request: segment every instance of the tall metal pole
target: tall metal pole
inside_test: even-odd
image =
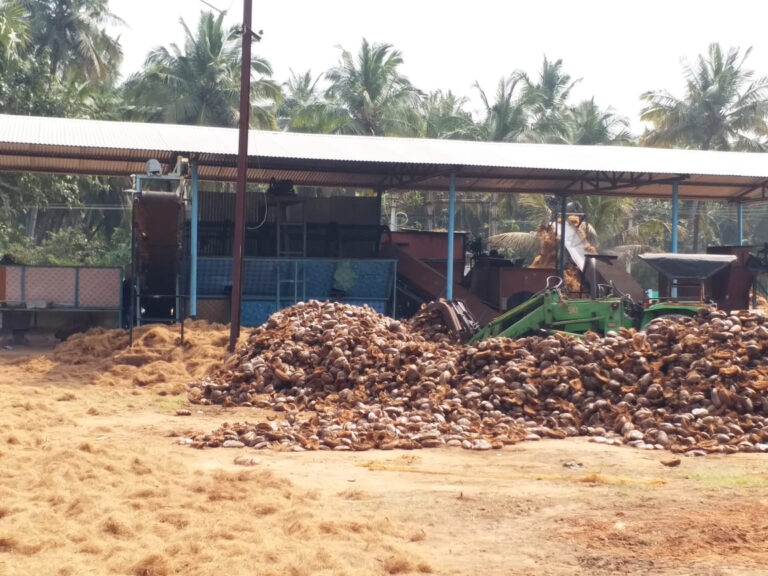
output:
[[[671,243],[672,241],[671,252],[674,253],[678,253],[678,206],[679,202],[678,191],[678,182],[673,182],[672,199],[672,236]],[[672,280],[671,294],[672,298],[677,299],[677,279]]]
[[[446,300],[453,300],[454,253],[454,234],[455,212],[455,174],[451,174],[449,184],[449,206],[448,229],[448,244],[446,274]]]
[[[672,253],[678,253],[678,206],[679,202],[678,197],[678,183],[674,181],[672,192],[672,227],[671,250]]]
[[[743,247],[743,202],[740,201],[738,204],[738,245]]]
[[[140,284],[139,271],[140,266],[136,261],[137,255],[134,253],[133,262],[134,276],[132,282],[133,288],[132,296],[135,302],[134,309],[135,316],[132,322],[135,321],[135,326],[141,326],[141,307],[140,294],[141,288]],[[134,202],[132,207],[132,211],[135,227],[136,210],[137,204],[142,192],[142,179],[137,176],[136,181],[136,186],[137,196],[134,196]]]
[[[230,312],[231,324],[229,347],[231,353],[234,349],[240,332],[243,260],[245,219],[245,204],[247,169],[250,101],[250,78],[252,33],[251,29],[252,13],[252,0],[244,0],[242,32],[242,50],[239,127],[239,140],[237,170],[237,180],[233,255],[231,308]]]
[[[382,209],[382,202],[384,189],[380,187],[374,189],[376,196],[377,220],[376,219],[377,225],[381,225]]]
[[[198,246],[199,194],[198,167],[196,159],[192,159],[190,168],[191,174],[191,205],[190,228],[190,305],[189,313],[192,319],[196,319],[197,313],[197,281],[198,259]]]
[[[136,302],[135,294],[136,294],[137,273],[136,252],[136,231],[135,233],[136,224],[135,220],[136,214],[136,201],[137,203],[136,193],[131,193],[131,266],[129,300],[129,346],[132,347],[133,341],[133,327],[135,322]]]
[[[561,219],[560,242],[560,250],[559,273],[563,281],[565,281],[565,256],[566,234],[566,222],[567,200],[566,194],[561,197]]]

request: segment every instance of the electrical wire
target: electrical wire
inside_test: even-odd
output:
[[[257,230],[261,228],[266,222],[268,214],[268,207],[267,194],[263,192],[264,202],[264,216],[261,222],[256,226],[246,226],[246,230]]]
[[[202,3],[221,14],[225,14],[228,12],[228,8],[227,10],[222,10],[213,5],[205,0],[200,0]],[[231,4],[230,2],[230,8],[231,6],[232,2]]]

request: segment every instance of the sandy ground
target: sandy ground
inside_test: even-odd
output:
[[[755,575],[768,573],[768,457],[743,454],[725,457],[683,458],[678,467],[663,466],[672,454],[606,447],[580,440],[529,442],[495,452],[474,453],[456,449],[359,453],[257,452],[241,449],[196,450],[179,444],[179,439],[193,432],[210,431],[224,422],[276,417],[252,410],[191,407],[192,416],[174,415],[184,404],[182,375],[164,378],[161,387],[107,378],[101,370],[61,363],[42,350],[0,352],[0,574],[9,576],[30,574],[163,576],[170,575],[295,575],[334,574],[563,575],[640,574]],[[235,457],[254,457],[251,467],[234,464]]]

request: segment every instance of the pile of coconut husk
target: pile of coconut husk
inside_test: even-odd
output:
[[[560,335],[516,339],[495,338],[468,347],[448,341],[439,330],[424,330],[434,319],[419,318],[412,323],[395,321],[368,308],[335,303],[307,302],[279,312],[253,333],[245,346],[208,379],[191,384],[188,397],[194,403],[249,406],[272,409],[285,414],[282,422],[232,424],[193,440],[196,446],[239,446],[351,450],[453,446],[475,449],[499,448],[523,440],[589,435],[594,441],[693,454],[768,451],[768,321],[762,312],[727,313],[704,309],[693,319],[654,321],[643,333],[625,329],[601,337],[591,332],[582,338]]]

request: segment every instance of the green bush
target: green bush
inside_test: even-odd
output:
[[[14,231],[0,230],[0,254],[5,254],[18,264],[31,265],[83,266],[124,266],[130,262],[130,233],[122,228],[117,228],[109,239],[99,234],[89,239],[83,230],[76,227],[68,227],[52,232],[48,232],[39,244],[35,244],[33,240],[21,235]]]

